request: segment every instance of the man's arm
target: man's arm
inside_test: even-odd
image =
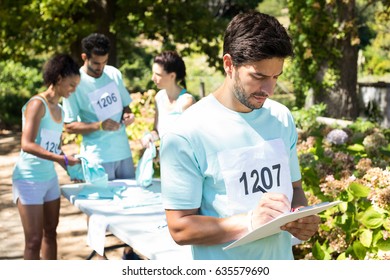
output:
[[[302,188],[302,183],[300,179],[299,181],[293,182],[292,181],[293,191],[293,197],[291,205],[292,208],[298,208],[303,206],[307,206],[308,204],[305,194]]]
[[[203,216],[198,214],[198,209],[194,209],[190,210],[166,210],[167,223],[171,234],[176,243],[180,245],[212,245],[219,244],[238,239],[242,236],[247,233],[247,218],[245,214],[233,216],[228,218],[217,218],[209,216]]]
[[[65,123],[64,127],[66,132],[76,134],[88,134],[92,132],[97,131],[101,129],[101,122],[83,123],[85,122],[74,122],[70,123]]]
[[[111,119],[107,119],[107,120],[100,122],[84,123],[86,122],[74,122],[65,124],[65,131],[69,133],[80,134],[88,134],[99,130],[114,131],[119,129],[121,124]],[[134,115],[131,111],[130,107],[127,106],[123,108],[122,119],[123,125],[127,126],[134,122]]]
[[[167,221],[170,232],[174,240],[181,245],[212,245],[219,244],[239,239],[246,234],[253,228],[254,229],[274,219],[278,216],[290,210],[290,204],[287,198],[284,194],[276,193],[266,193],[262,198],[256,208],[252,211],[248,213],[236,215],[224,218],[218,218],[207,216],[198,215],[198,209],[186,210],[166,210]]]
[[[135,117],[131,110],[132,109],[128,106],[125,106],[123,109],[122,117],[121,121],[126,127],[133,123],[135,119]]]

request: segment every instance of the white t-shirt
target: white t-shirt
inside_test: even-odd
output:
[[[165,134],[168,129],[176,120],[183,112],[183,108],[188,99],[193,97],[189,92],[188,94],[184,88],[177,98],[175,105],[172,109],[168,110],[167,105],[169,101],[167,93],[164,88],[157,93],[155,98],[156,102],[156,105],[158,109],[158,121],[157,128],[160,138]]]
[[[291,200],[293,191],[291,182],[298,181],[301,177],[296,150],[297,134],[294,122],[290,112],[284,105],[268,99],[260,109],[247,113],[238,113],[223,106],[213,95],[209,95],[185,111],[168,133],[162,138],[161,149],[161,176],[163,201],[165,209],[185,210],[199,208],[202,216],[226,217],[239,213],[245,213],[253,208],[264,192],[278,192],[286,194]],[[280,233],[252,243],[225,251],[221,249],[230,243],[211,246],[193,246],[193,259],[293,259],[291,244],[291,235],[287,232]]]

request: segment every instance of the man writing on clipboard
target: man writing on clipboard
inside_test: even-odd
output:
[[[239,14],[232,20],[226,30],[224,40],[223,63],[226,76],[223,84],[215,91],[188,109],[179,119],[173,128],[162,138],[161,149],[161,176],[163,200],[170,232],[174,240],[181,245],[192,244],[193,259],[293,259],[291,243],[291,234],[302,240],[307,240],[318,231],[319,216],[312,215],[284,225],[280,233],[227,250],[223,248],[260,226],[291,210],[308,204],[301,185],[301,175],[296,151],[297,135],[294,122],[290,112],[286,107],[267,98],[272,96],[278,77],[282,74],[284,60],[293,54],[291,41],[284,27],[273,17],[256,12],[251,12],[246,14]]]

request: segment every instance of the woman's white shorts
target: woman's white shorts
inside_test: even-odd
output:
[[[41,205],[47,202],[55,200],[59,198],[61,194],[60,189],[58,177],[56,176],[48,181],[38,182],[26,180],[17,180],[13,181],[13,200],[15,204],[19,198],[20,202],[24,205]]]

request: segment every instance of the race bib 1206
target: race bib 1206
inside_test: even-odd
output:
[[[116,84],[113,82],[93,92],[88,95],[95,112],[99,120],[99,121],[103,121],[117,114],[122,112],[123,109],[121,97]]]

